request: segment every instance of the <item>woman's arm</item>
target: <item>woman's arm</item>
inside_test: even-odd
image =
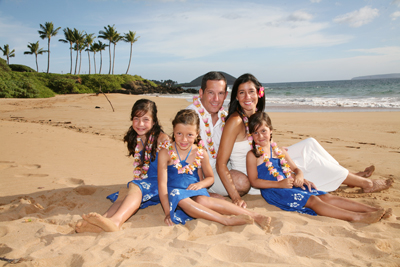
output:
[[[294,182],[293,178],[290,178],[279,181],[272,181],[261,179],[258,178],[257,163],[257,159],[253,152],[249,151],[246,157],[246,162],[247,172],[251,186],[257,188],[261,189],[272,188],[292,188],[293,186],[293,182]]]
[[[167,187],[168,175],[168,169],[167,171],[168,163],[170,158],[167,149],[162,148],[159,152],[158,159],[158,180],[159,196],[162,207],[166,216],[164,220],[167,225],[172,226],[173,224],[170,218],[169,206],[168,191]]]
[[[245,208],[247,205],[241,198],[232,180],[227,164],[231,155],[235,141],[236,141],[242,129],[242,122],[240,117],[234,115],[229,118],[224,127],[218,152],[216,163],[216,168],[219,176],[225,188],[233,203],[237,205]]]

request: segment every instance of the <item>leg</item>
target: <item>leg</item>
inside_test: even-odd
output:
[[[221,214],[228,215],[243,215],[241,214],[247,215],[254,219],[254,220],[263,230],[269,231],[270,226],[271,218],[257,213],[243,208],[225,200],[203,196],[198,196],[194,198],[194,201],[208,208]]]
[[[82,216],[84,220],[101,228],[107,232],[118,231],[124,222],[130,218],[139,208],[141,203],[142,197],[142,193],[140,189],[136,184],[130,183],[128,193],[122,201],[117,203],[106,212],[106,216],[102,216],[99,214],[93,212]],[[112,215],[108,217],[111,213]]]
[[[235,170],[230,170],[230,174],[233,182],[240,196],[243,196],[248,193],[251,187],[248,177],[243,173],[239,171]]]
[[[78,221],[75,226],[75,230],[77,233],[88,232],[98,233],[103,232],[103,229],[97,226],[90,223],[89,222],[82,219]]]
[[[187,198],[180,201],[178,205],[190,216],[194,218],[200,218],[220,223],[224,225],[229,226],[249,224],[254,223],[251,217],[247,215],[233,216],[223,215],[204,206],[196,202],[192,198]]]
[[[383,209],[377,211],[360,213],[343,209],[325,202],[320,199],[320,196],[311,196],[307,202],[305,206],[315,211],[319,215],[325,216],[329,217],[348,221],[352,222],[373,223],[377,222],[381,219],[385,212]]]
[[[387,189],[392,185],[393,181],[392,179],[384,180],[382,179],[370,180],[352,173],[349,173],[345,180],[344,179],[343,184],[345,184],[351,187],[361,187],[365,193],[379,192],[380,191]]]
[[[322,195],[318,196],[321,200],[329,204],[345,210],[356,212],[372,212],[377,211],[382,209],[368,205],[349,199],[337,196],[328,194],[324,194],[326,195]]]

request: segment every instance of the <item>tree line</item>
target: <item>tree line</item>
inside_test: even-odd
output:
[[[58,41],[70,44],[70,74],[72,74],[73,68],[73,51],[76,51],[74,74],[80,74],[82,57],[82,51],[84,50],[88,52],[89,67],[89,74],[91,74],[91,67],[90,52],[93,52],[94,66],[94,72],[96,75],[96,53],[100,52],[100,63],[99,74],[101,74],[102,64],[102,53],[108,46],[109,54],[109,61],[110,61],[108,74],[114,74],[115,52],[116,44],[120,41],[124,41],[130,43],[130,56],[126,74],[128,74],[131,62],[132,54],[132,45],[137,41],[140,36],[136,36],[136,31],[129,31],[128,33],[122,34],[118,33],[114,26],[107,25],[109,26],[104,26],[104,30],[100,30],[97,37],[108,41],[108,44],[103,43],[99,40],[96,42],[94,41],[96,37],[94,33],[89,34],[84,31],[80,31],[76,28],[72,29],[68,27],[63,29],[64,39],[59,39]],[[47,73],[49,73],[50,67],[50,44],[51,38],[57,35],[61,27],[55,28],[52,22],[46,22],[44,25],[40,24],[40,29],[38,32],[41,39],[48,39],[48,46],[47,51],[39,47],[39,40],[35,43],[29,43],[27,46],[29,50],[24,52],[24,54],[35,54],[37,72],[39,70],[37,56],[46,53],[48,54],[47,67]],[[15,57],[15,49],[11,50],[8,44],[7,44],[0,48],[7,60],[7,64],[9,64],[9,58]],[[113,57],[111,50],[111,45],[113,45]],[[78,66],[78,60],[79,62],[79,69]]]

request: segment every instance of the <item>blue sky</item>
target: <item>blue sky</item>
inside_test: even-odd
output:
[[[51,21],[57,27],[61,27],[59,34],[51,39],[51,51],[50,72],[59,73],[68,73],[70,68],[69,45],[57,41],[64,38],[62,29],[69,27],[97,35],[107,25],[115,25],[116,30],[122,34],[135,30],[140,39],[133,46],[133,56],[129,74],[137,74],[145,78],[160,80],[170,79],[180,82],[187,82],[211,70],[224,71],[236,77],[247,72],[254,74],[261,82],[280,82],[344,80],[357,76],[393,73],[400,73],[400,0],[283,0],[279,1],[259,0],[245,1],[231,0],[37,0],[0,0],[0,46],[7,44],[16,51],[16,56],[10,59],[10,64],[25,64],[35,69],[35,55],[24,55],[29,42],[40,41],[40,47],[47,49],[47,41],[39,38],[39,25]],[[116,45],[115,74],[125,73],[128,65],[130,44],[122,41]],[[108,73],[109,63],[108,49],[103,54],[102,73]],[[39,70],[47,71],[47,54],[39,56]],[[86,51],[82,56],[81,73],[88,73],[88,59]],[[99,64],[99,53],[95,60]]]

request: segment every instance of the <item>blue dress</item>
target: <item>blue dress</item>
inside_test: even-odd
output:
[[[167,167],[168,173],[168,180],[167,185],[169,202],[170,206],[170,216],[172,221],[176,224],[180,223],[184,224],[188,221],[193,219],[181,209],[178,206],[179,201],[183,200],[183,199],[201,195],[210,197],[208,193],[206,187],[199,190],[187,190],[186,188],[191,184],[199,182],[198,169],[193,170],[193,174],[187,173],[178,174],[178,169],[173,166],[175,165],[170,165]],[[186,162],[187,156],[186,159],[180,163],[183,167],[189,164]],[[188,155],[191,153],[189,151]]]
[[[142,193],[142,201],[139,209],[147,208],[146,207],[159,204],[160,202],[158,188],[158,178],[157,180],[158,175],[157,171],[158,159],[158,151],[156,154],[155,160],[150,162],[149,169],[147,173],[148,177],[142,180],[133,180],[127,183],[127,187],[129,187],[129,183],[133,183],[139,187]],[[106,197],[113,202],[118,198],[119,191]],[[142,153],[143,149],[142,151],[139,153]]]
[[[307,186],[305,190],[299,187],[294,187],[290,189],[288,188],[271,188],[261,189],[261,194],[266,201],[270,204],[278,207],[283,210],[290,211],[295,211],[301,213],[312,215],[316,216],[317,214],[312,209],[304,207],[308,200],[311,195],[322,195],[326,194],[326,192],[313,189],[309,192]],[[268,169],[264,162],[257,166],[258,178],[265,180],[273,181],[277,181],[276,177],[269,173]],[[279,158],[269,158],[274,168],[285,178],[280,162]],[[272,154],[272,148],[271,150],[271,156]]]

